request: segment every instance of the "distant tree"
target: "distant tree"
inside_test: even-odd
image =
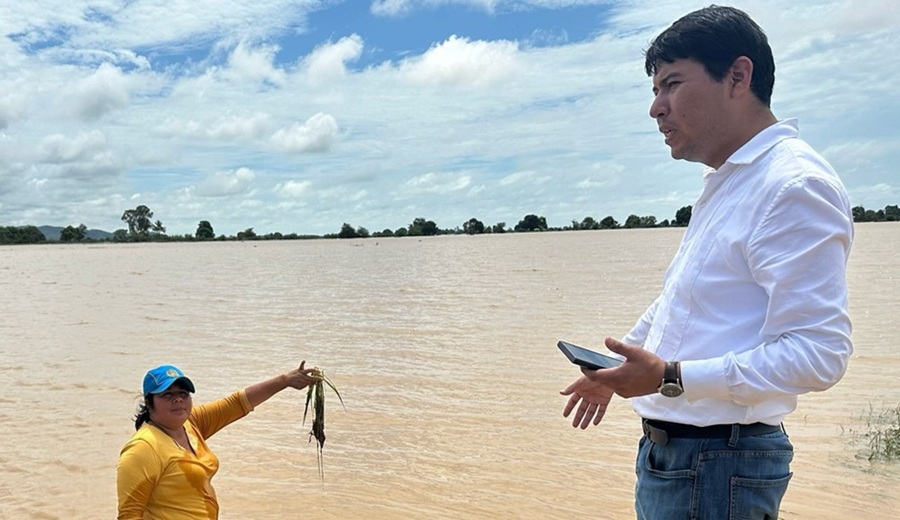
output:
[[[84,224],[80,224],[78,227],[68,226],[62,229],[60,233],[60,242],[69,242],[82,241],[85,237],[85,233],[87,229]]]
[[[408,236],[433,236],[438,234],[438,228],[435,222],[433,221],[422,218],[417,218],[408,226]]]
[[[633,214],[628,216],[624,225],[625,228],[636,228],[640,227],[641,221],[640,217]]]
[[[547,225],[545,217],[532,214],[528,214],[514,227],[515,231],[547,231]]]
[[[671,224],[669,220],[667,219],[665,219],[656,226],[661,227],[669,227]]]
[[[126,210],[120,219],[128,224],[129,233],[133,235],[145,235],[154,225],[151,220],[153,216],[153,212],[145,205],[139,205],[134,209]]]
[[[337,237],[342,239],[351,238],[357,238],[358,236],[357,232],[351,224],[345,222],[342,226],[337,236]]]
[[[257,236],[252,227],[251,227],[237,233],[237,240],[252,240],[257,238]]]
[[[651,215],[652,216],[644,216],[640,217],[640,227],[647,228],[656,227],[657,223],[656,217]]]
[[[864,207],[860,205],[852,208],[852,214],[854,222],[863,222],[865,218],[866,211]]]
[[[389,228],[385,228],[384,230],[380,231],[376,231],[372,233],[372,237],[390,237],[394,236],[394,232]]]
[[[506,223],[504,222],[498,222],[491,227],[491,232],[493,233],[500,234],[505,233],[507,232],[506,227]]]
[[[614,229],[619,227],[619,223],[611,216],[608,216],[600,221],[600,229]]]
[[[165,234],[166,230],[165,226],[160,222],[162,221],[157,220],[152,226],[151,230],[155,233],[160,234]]]
[[[685,206],[676,211],[674,223],[679,226],[687,226],[690,221],[692,213],[692,207],[690,204],[689,206]]]
[[[0,244],[29,244],[45,242],[46,238],[39,228],[32,225],[17,227],[16,226],[0,227]]]
[[[360,226],[359,226],[356,231],[358,237],[363,238],[368,238],[370,237],[370,233],[367,228]]]
[[[888,221],[900,221],[900,207],[897,205],[889,205],[884,208],[885,219]]]
[[[128,241],[128,231],[124,229],[118,229],[113,232],[112,241],[115,242],[124,242]]]
[[[210,240],[215,238],[215,233],[213,227],[209,221],[203,220],[199,222],[197,229],[195,233],[195,237],[200,240]]]
[[[484,233],[485,227],[483,223],[479,220],[473,217],[463,224],[463,231],[467,234],[471,235],[480,234]]]
[[[596,221],[593,217],[587,216],[581,221],[577,229],[586,230],[593,230],[600,229],[601,225],[600,223]]]
[[[30,225],[19,227],[19,243],[38,243],[46,241],[46,237],[37,226]]]
[[[393,236],[398,237],[404,237],[408,236],[408,229],[405,227],[400,227],[395,231]]]

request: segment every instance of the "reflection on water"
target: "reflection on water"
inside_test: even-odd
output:
[[[133,430],[131,417],[143,372],[159,363],[180,365],[198,385],[197,403],[211,399],[294,366],[302,359],[324,368],[341,390],[347,409],[328,401],[324,484],[318,480],[314,447],[300,423],[305,394],[286,391],[210,440],[223,465],[215,482],[224,519],[332,518],[337,519],[461,519],[632,518],[633,458],[640,429],[629,405],[617,400],[601,427],[574,431],[560,413],[565,400],[556,393],[579,374],[554,347],[558,338],[596,347],[605,335],[622,335],[654,297],[683,230],[662,229],[456,237],[239,243],[34,246],[0,248],[0,343],[0,446],[0,519],[40,518],[95,519],[115,516],[115,464],[118,452]],[[859,418],[870,406],[896,405],[900,400],[895,374],[883,367],[898,365],[899,225],[860,225],[849,272],[856,352],[845,380],[827,393],[804,396],[786,424],[797,449],[792,484],[783,504],[782,518],[889,518],[900,505],[899,468],[859,461],[851,430],[865,430]]]

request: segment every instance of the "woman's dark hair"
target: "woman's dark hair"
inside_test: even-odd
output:
[[[709,75],[717,82],[721,82],[736,59],[744,55],[753,62],[751,90],[764,105],[770,106],[774,81],[775,63],[765,32],[745,13],[735,8],[712,5],[686,15],[675,22],[652,41],[645,53],[645,70],[648,76],[654,76],[662,63],[671,63],[680,59],[691,59],[702,64]]]
[[[146,422],[150,419],[149,413],[151,408],[154,406],[153,401],[154,397],[153,394],[148,394],[143,397],[144,402],[139,405],[138,411],[135,417],[135,429],[138,430]]]

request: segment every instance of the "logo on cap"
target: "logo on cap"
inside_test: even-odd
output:
[[[173,369],[169,369],[166,371],[166,375],[174,378],[179,377],[179,375],[177,371]]]

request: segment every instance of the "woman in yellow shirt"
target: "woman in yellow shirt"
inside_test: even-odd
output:
[[[218,504],[211,480],[220,465],[218,459],[207,446],[206,439],[224,427],[247,414],[275,394],[289,387],[302,389],[319,380],[302,361],[299,368],[250,386],[212,403],[193,406],[191,394],[195,391],[194,384],[179,368],[169,365],[162,365],[147,372],[143,384],[144,401],[135,419],[136,432],[121,450],[117,468],[118,520],[213,520],[218,518]]]

